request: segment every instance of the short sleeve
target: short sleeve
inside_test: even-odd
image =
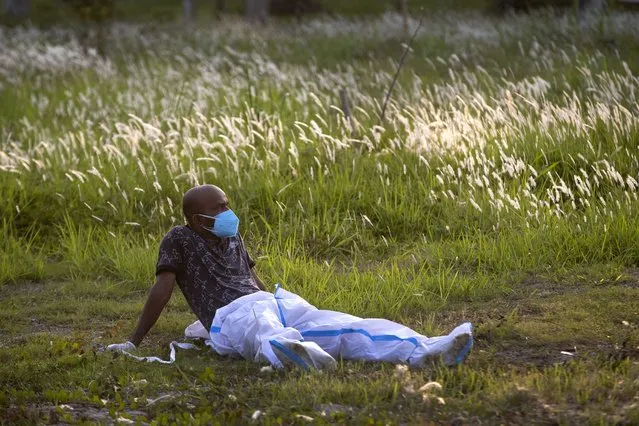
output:
[[[158,259],[156,267],[156,276],[164,272],[171,272],[178,274],[183,269],[184,259],[182,247],[180,243],[180,235],[173,229],[166,234],[160,244]]]

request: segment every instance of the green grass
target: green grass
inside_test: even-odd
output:
[[[419,422],[426,417],[443,423],[458,419],[468,423],[481,418],[512,423],[561,423],[630,421],[637,416],[635,395],[637,391],[636,330],[620,323],[636,314],[637,305],[629,306],[628,300],[637,295],[637,280],[624,274],[616,280],[617,269],[603,274],[581,269],[581,276],[571,285],[539,277],[514,285],[517,293],[494,300],[458,302],[427,312],[391,316],[427,333],[443,332],[463,318],[475,321],[477,344],[467,364],[456,369],[437,368],[410,372],[408,377],[398,377],[392,365],[343,362],[334,374],[259,373],[259,365],[218,357],[206,351],[179,352],[176,366],[147,365],[98,351],[101,345],[125,337],[130,322],[124,319],[138,314],[143,291],[132,292],[129,285],[109,281],[25,284],[22,292],[5,286],[2,291],[4,325],[11,319],[13,337],[0,351],[0,358],[11,361],[2,365],[6,421],[53,421],[50,416],[79,420],[90,406],[103,411],[105,418],[136,410],[146,413],[142,418],[158,421],[190,422],[187,412],[203,422],[212,417],[222,422],[244,422],[258,409],[267,414],[266,422],[294,422],[298,413],[331,422]],[[165,352],[166,345],[180,333],[191,314],[182,298],[174,299],[140,353],[153,354]],[[440,395],[447,405],[423,402],[420,392],[411,392],[431,380],[444,385]],[[319,414],[331,402],[352,409],[332,419]],[[41,413],[37,407],[52,407],[63,404],[75,407],[75,411],[48,409]],[[59,295],[79,301],[79,307],[71,307]],[[168,394],[161,403],[151,404],[147,401]],[[571,351],[576,347],[574,358],[559,352]],[[346,276],[335,274],[336,280]]]
[[[121,416],[159,423],[247,423],[257,409],[264,424],[303,424],[302,413],[320,423],[385,423],[630,424],[638,422],[639,230],[637,180],[639,37],[629,12],[584,19],[544,12],[501,19],[469,12],[429,14],[394,91],[384,123],[376,116],[402,50],[401,20],[392,15],[354,20],[321,17],[299,26],[291,22],[254,29],[230,18],[214,28],[196,27],[187,33],[173,26],[118,25],[109,37],[107,56],[99,59],[74,39],[74,31],[3,29],[0,45],[0,237],[0,423],[111,422]],[[322,308],[399,321],[427,335],[440,335],[467,319],[475,325],[475,347],[466,364],[449,370],[438,366],[406,374],[390,365],[341,361],[336,373],[260,372],[260,365],[219,357],[206,350],[179,352],[176,365],[143,364],[104,352],[104,346],[129,337],[152,281],[159,242],[168,228],[181,222],[181,194],[192,185],[205,182],[224,187],[241,221],[241,229],[260,276],[271,289],[277,282]],[[138,352],[161,355],[194,318],[179,291]],[[428,381],[439,381],[444,404],[415,391]],[[339,90],[346,87],[352,107],[351,124],[341,114]],[[342,413],[321,416],[337,403]]]

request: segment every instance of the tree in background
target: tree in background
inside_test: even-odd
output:
[[[25,18],[29,15],[31,7],[31,0],[3,0],[3,10],[6,15],[12,18],[20,19]]]
[[[400,0],[396,3],[398,3],[398,8],[401,12],[403,20],[403,27],[404,37],[407,41],[410,35],[409,32],[409,15],[408,0]]]
[[[299,18],[303,15],[313,13],[317,13],[323,11],[323,8],[320,2],[316,0],[271,0],[270,11],[271,14],[277,16],[295,16]]]
[[[246,0],[246,16],[249,20],[265,22],[268,15],[281,16],[296,16],[299,20],[303,15],[320,12],[324,10],[320,1],[316,0]]]
[[[100,55],[104,56],[105,52],[107,28],[108,23],[113,17],[115,5],[115,0],[63,0],[73,11],[80,20],[81,35],[80,39],[86,42],[90,39],[89,34],[91,29],[95,29],[94,40],[94,45],[97,51]]]
[[[217,18],[219,19],[222,13],[226,12],[226,0],[216,0],[215,3],[216,7],[215,8],[215,13]]]
[[[501,11],[514,10],[527,10],[542,7],[547,7],[549,6],[561,8],[568,8],[573,7],[579,10],[584,10],[589,8],[597,10],[602,8],[607,4],[606,0],[496,0],[495,3],[496,8]]]
[[[182,0],[183,17],[185,21],[189,22],[193,21],[196,15],[196,9],[195,5],[194,0]],[[222,13],[226,12],[226,0],[214,0],[214,9],[215,17],[219,19]]]
[[[186,21],[190,21],[193,19],[194,13],[193,4],[192,0],[182,0],[183,6],[183,12],[184,18]]]
[[[257,22],[258,21],[264,23],[267,21],[269,13],[269,0],[246,0],[246,4],[245,13],[247,19],[251,21]]]

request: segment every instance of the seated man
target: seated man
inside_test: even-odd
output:
[[[183,197],[183,209],[188,225],[174,227],[165,236],[160,245],[155,284],[152,288],[142,312],[135,331],[128,342],[109,346],[109,350],[128,350],[138,345],[156,321],[171,296],[176,280],[188,303],[209,337],[206,343],[221,355],[238,355],[256,362],[267,362],[276,367],[295,366],[306,369],[335,367],[337,358],[408,363],[414,366],[423,366],[426,362],[440,359],[447,365],[455,365],[463,361],[472,345],[471,324],[463,323],[446,336],[428,338],[402,325],[383,319],[363,319],[339,312],[319,310],[300,297],[277,287],[274,294],[265,291],[264,285],[253,270],[255,263],[248,254],[238,232],[239,218],[229,209],[227,195],[218,186],[202,185],[188,190]]]

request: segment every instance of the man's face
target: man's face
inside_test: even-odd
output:
[[[227,196],[222,192],[218,193],[206,194],[202,201],[201,207],[199,212],[201,215],[196,215],[195,217],[199,224],[207,228],[212,228],[214,223],[213,217],[229,209],[229,202]],[[202,215],[209,216],[209,217],[200,216]]]

